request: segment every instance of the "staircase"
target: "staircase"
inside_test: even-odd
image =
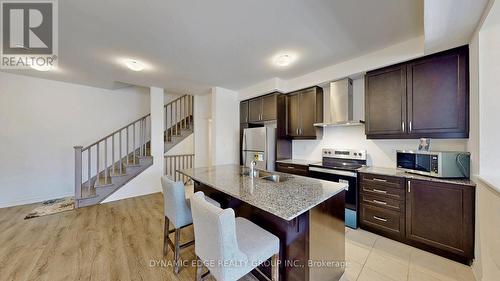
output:
[[[154,160],[151,154],[151,116],[149,114],[115,131],[86,147],[75,146],[75,208],[99,204],[108,197],[152,165]],[[193,133],[193,95],[184,95],[170,102],[164,106],[164,153],[168,151],[188,136]]]
[[[165,121],[164,144],[165,142],[164,149],[165,153],[193,133],[193,126],[194,122],[193,115],[193,96],[185,95],[170,102],[164,106]]]

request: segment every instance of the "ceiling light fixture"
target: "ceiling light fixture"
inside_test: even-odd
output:
[[[142,71],[145,69],[145,65],[142,63],[136,60],[131,59],[127,59],[125,62],[125,64],[130,70],[135,71],[137,72]]]
[[[283,54],[276,55],[273,60],[274,64],[280,67],[286,67],[288,66],[295,61],[296,57],[294,55],[287,53],[281,53]]]

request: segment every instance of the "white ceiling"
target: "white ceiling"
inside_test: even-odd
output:
[[[447,49],[461,45],[468,44],[475,29],[487,5],[489,0],[424,0],[424,19],[425,41],[425,49],[426,53],[431,53]]]
[[[202,93],[212,86],[239,89],[272,77],[287,79],[373,51],[423,34],[423,3],[419,0],[271,0],[264,1],[246,0],[194,0],[190,1],[154,0],[133,1],[77,0],[59,0],[59,46],[60,70],[51,72],[21,71],[17,73],[107,88],[118,88],[124,83],[137,85],[162,87],[171,92]],[[281,51],[296,52],[299,57],[296,63],[284,70],[271,65],[272,56]],[[141,73],[128,71],[117,61],[122,58],[136,58],[147,63],[150,67]]]

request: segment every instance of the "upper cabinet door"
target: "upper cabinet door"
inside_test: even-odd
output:
[[[317,100],[317,93],[315,88],[310,90],[305,90],[299,94],[299,105],[300,125],[299,133],[300,137],[311,137],[316,138],[316,128],[314,127],[314,123],[317,123],[317,106],[316,108]]]
[[[249,122],[259,122],[263,119],[261,119],[262,115],[262,98],[257,98],[249,101]]]
[[[261,118],[262,116],[262,121],[266,121],[275,120],[277,119],[277,95],[275,94],[271,94],[273,95],[269,95],[262,97],[262,113]]]
[[[293,94],[288,96],[287,99],[287,111],[288,119],[287,134],[290,136],[294,137],[298,137],[300,132],[300,127],[301,127],[300,123],[299,98],[299,94],[297,93],[298,94]]]
[[[407,64],[408,101],[408,128],[409,134],[421,137],[447,137],[468,138],[469,126],[468,122],[469,118],[468,101],[469,97],[468,80],[468,53],[467,46],[432,56]]]
[[[248,111],[249,107],[249,103],[248,101],[244,101],[240,103],[240,123],[248,123],[249,121],[248,117],[249,112]]]
[[[382,69],[367,73],[365,80],[365,127],[367,138],[389,138],[393,135],[400,135],[406,133],[407,128],[406,121],[406,65],[402,64]]]

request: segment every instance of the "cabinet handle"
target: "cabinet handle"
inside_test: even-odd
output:
[[[387,194],[387,191],[383,190],[376,189],[372,189],[373,192],[382,193],[383,194]]]
[[[293,169],[295,168],[293,166],[289,166],[286,168]]]
[[[412,182],[408,181],[408,193],[411,193],[411,183]]]
[[[302,128],[299,128],[299,134],[302,135]]]
[[[405,123],[403,120],[402,125],[402,131],[405,132]]]
[[[299,135],[299,128],[296,129],[296,134]]]
[[[387,182],[388,181],[384,179],[374,178],[373,177],[373,181],[383,182]]]
[[[387,219],[381,218],[377,216],[373,216],[374,219],[384,222],[387,222]]]
[[[411,133],[412,129],[412,121],[410,121],[409,124],[409,130]]]
[[[377,200],[373,200],[373,204],[374,203],[382,205],[387,205],[387,203],[382,201]]]

